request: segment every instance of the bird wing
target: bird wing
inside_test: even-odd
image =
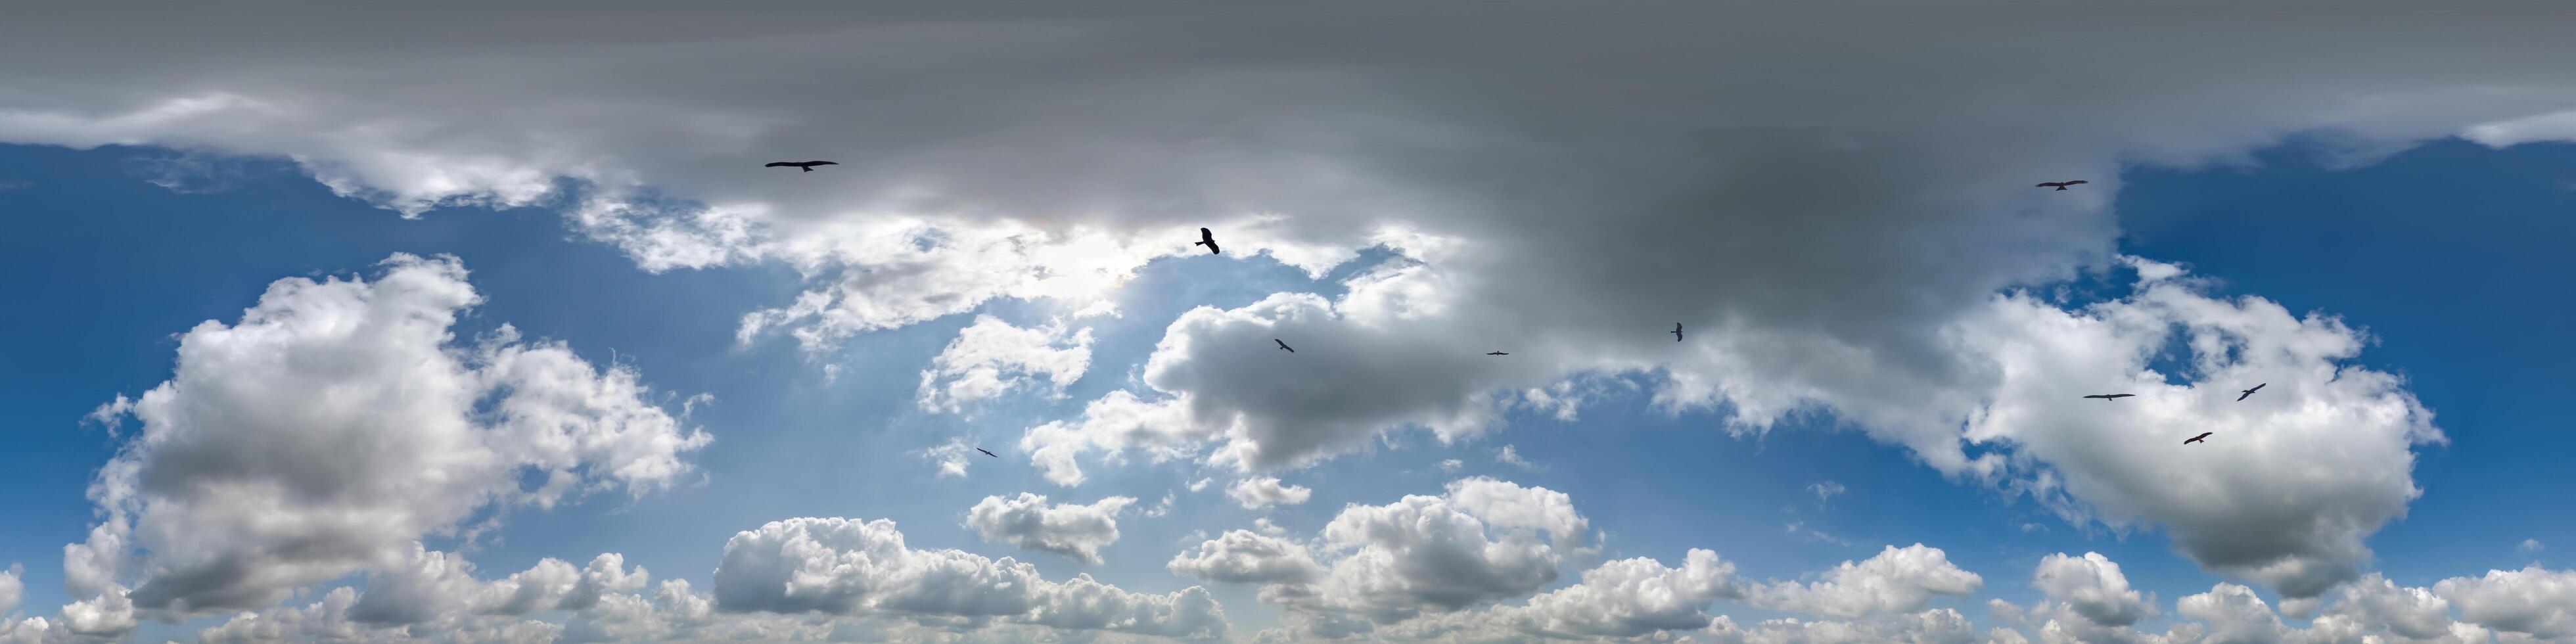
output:
[[[1209,228],[1202,227],[1201,230],[1203,239],[1212,239],[1212,232]]]
[[[798,165],[791,162],[772,162],[764,165],[763,167],[792,167]]]
[[[2059,187],[2065,184],[2053,182],[2047,182],[2043,183],[2037,184],[2033,187]]]
[[[1211,254],[1221,254],[1221,250],[1218,244],[1211,239],[1202,243],[1207,245],[1211,252]]]
[[[2085,180],[2076,180],[2064,182],[2060,185],[2075,185],[2089,183]]]
[[[2235,400],[2240,401],[2244,400],[2250,396],[2252,392],[2251,390],[2246,390],[2248,391],[2241,392],[2240,397]]]
[[[979,452],[985,453],[989,456],[999,457],[988,450],[985,450],[981,448],[977,448]]]
[[[804,165],[837,165],[837,162],[827,161],[810,161]]]

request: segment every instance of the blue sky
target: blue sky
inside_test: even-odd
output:
[[[382,32],[381,14],[318,12],[295,19],[385,39],[381,52],[224,21],[177,84],[147,61],[39,59],[0,80],[0,286],[17,314],[0,318],[0,518],[0,642],[321,639],[517,641],[776,639],[1478,641],[1632,636],[1697,641],[2573,641],[2576,515],[2552,510],[2576,483],[2557,390],[2575,322],[2576,144],[2552,89],[2574,87],[2531,29],[2569,16],[2471,12],[2456,35],[2401,37],[2391,49],[2524,59],[2461,79],[2328,42],[2269,41],[2183,17],[2143,18],[2048,65],[2106,61],[2180,33],[2271,68],[2166,76],[2190,62],[2134,63],[2139,89],[1969,71],[1993,55],[1974,38],[1854,33],[1708,44],[1635,18],[1513,7],[1449,47],[1523,59],[1466,61],[1390,43],[1349,15],[1232,8],[1072,18],[921,7],[919,17],[751,15],[703,37],[530,10],[516,19],[568,31],[492,37],[547,62],[498,64],[457,39]],[[1552,15],[1716,58],[1761,51],[1799,60],[1704,70],[1599,40],[1513,49]],[[1665,79],[1728,78],[1770,93],[1608,87],[1547,72],[1559,66]],[[782,52],[809,52],[851,86],[820,89],[735,65]],[[1272,24],[1377,43],[1345,51],[1256,35]],[[2374,35],[2409,23],[2356,10],[2306,28]],[[315,50],[363,57],[319,74],[280,57]],[[1261,508],[1228,492],[1276,478],[1290,500]],[[759,160],[844,159],[814,174],[754,171]],[[1735,18],[1804,25],[1835,10],[1779,8]],[[1674,608],[1618,582],[1642,574],[1678,590]],[[2300,92],[2247,92],[2238,73],[2278,73]],[[1995,39],[2063,44],[2043,31],[1979,26]],[[1218,257],[1185,245],[1201,224],[1229,242]],[[2465,86],[2522,88],[2490,101],[2460,101]],[[354,451],[346,461],[294,455],[319,442]],[[1873,85],[1784,81],[1820,69]],[[500,16],[413,17],[471,30]],[[1184,65],[1169,57],[1215,49],[1239,57]],[[2108,405],[2068,393],[2139,391]],[[2090,177],[2067,193],[2027,185]]]

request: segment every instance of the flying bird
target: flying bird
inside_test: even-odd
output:
[[[2240,391],[2240,396],[2236,401],[2242,401],[2268,384],[2269,383],[2261,383],[2255,387]]]
[[[999,456],[991,452],[978,447],[977,450],[987,455],[997,458]]]
[[[2055,182],[2047,182],[2038,184],[2034,187],[2053,187],[2057,190],[2062,191],[2067,190],[2069,186],[2089,183],[2084,180],[2073,180],[2075,181]]]
[[[806,172],[810,172],[814,171],[814,166],[825,165],[837,165],[837,162],[827,161],[816,161],[786,162],[782,161],[765,164],[764,167],[797,167]]]
[[[1504,355],[1509,355],[1508,353],[1499,351],[1495,351],[1493,352],[1489,352],[1484,355],[1497,355],[1495,356]]]
[[[1684,336],[1683,327],[1681,323],[1677,322],[1675,328],[1671,333],[1676,336],[1676,341],[1681,342]]]
[[[1287,345],[1282,341],[1278,339],[1274,339],[1274,342],[1277,343],[1279,349],[1293,353],[1296,351]]]
[[[2134,394],[2121,393],[2123,394],[2109,394],[2089,395],[2083,396],[2083,398],[2094,399],[2114,400],[2118,398],[2134,396]]]
[[[1212,254],[1221,254],[1221,251],[1216,241],[1213,239],[1212,232],[1207,228],[1201,227],[1202,240],[1192,245],[1203,245],[1208,247]]]
[[[2207,437],[2214,434],[2214,432],[2206,432],[2190,438],[2183,442],[2186,444],[2190,444],[2202,442]]]

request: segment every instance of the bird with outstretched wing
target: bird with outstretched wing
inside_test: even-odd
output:
[[[1294,349],[1284,343],[1284,341],[1275,338],[1274,341],[1278,346],[1279,349],[1292,353],[1296,353]]]
[[[2240,396],[2236,401],[2243,401],[2252,394],[2258,391],[2269,383],[2261,383],[2255,387],[2240,391]]]
[[[1676,336],[1676,341],[1679,342],[1683,341],[1684,335],[1683,327],[1682,323],[1677,322],[1675,328],[1671,333]]]
[[[765,164],[764,167],[796,167],[805,172],[813,172],[815,166],[826,165],[837,165],[837,162],[827,161],[812,161],[790,162],[783,161]]]
[[[2084,184],[2089,182],[2084,180],[2072,180],[2074,181],[2054,182],[2047,182],[2038,184],[2034,187],[2052,187],[2060,191],[2067,190],[2068,186]]]
[[[1192,245],[1203,245],[1208,247],[1212,254],[1221,254],[1221,251],[1216,241],[1213,239],[1212,232],[1207,228],[1201,227],[1202,240]]]
[[[2119,398],[2135,396],[2135,394],[2122,393],[2120,394],[2105,394],[2089,395],[2083,396],[2083,398],[2094,399],[2115,400]]]
[[[2214,432],[2204,432],[2188,439],[2183,443],[2187,444],[2200,443],[2207,437],[2214,434]]]
[[[998,458],[998,455],[979,447],[977,451],[981,452],[989,456],[993,457]]]

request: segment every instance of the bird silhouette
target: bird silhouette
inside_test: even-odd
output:
[[[1489,352],[1484,355],[1497,355],[1495,356],[1504,355],[1509,355],[1508,353],[1499,351],[1495,351],[1493,352]]]
[[[1213,239],[1212,232],[1207,228],[1201,227],[1202,240],[1192,245],[1203,245],[1208,247],[1212,254],[1221,254],[1221,251],[1216,241]]]
[[[2236,401],[2242,401],[2268,384],[2269,383],[2261,383],[2255,387],[2240,391],[2240,396]]]
[[[997,458],[999,456],[991,452],[982,448],[978,447],[977,451],[981,452],[987,455]]]
[[[2057,190],[2062,191],[2067,190],[2069,186],[2088,183],[2087,181],[2081,180],[2073,180],[2075,181],[2055,182],[2047,182],[2038,184],[2034,187],[2053,187]]]
[[[2122,394],[2109,394],[2087,395],[2082,398],[2094,398],[2108,400],[2114,400],[2118,398],[2134,396],[2134,394],[2120,393]]]
[[[1676,341],[1679,342],[1683,341],[1684,335],[1682,323],[1677,322],[1672,334],[1676,336]]]
[[[1294,349],[1287,345],[1282,341],[1278,339],[1274,339],[1274,342],[1277,343],[1279,349],[1292,353],[1296,353]]]
[[[814,171],[814,166],[825,165],[837,165],[837,162],[827,161],[816,161],[786,162],[782,161],[765,164],[764,167],[797,167],[806,172],[810,172]]]
[[[2214,434],[2214,432],[2204,432],[2196,436],[2190,438],[2183,442],[2186,444],[2190,444],[2202,442],[2207,437]]]

